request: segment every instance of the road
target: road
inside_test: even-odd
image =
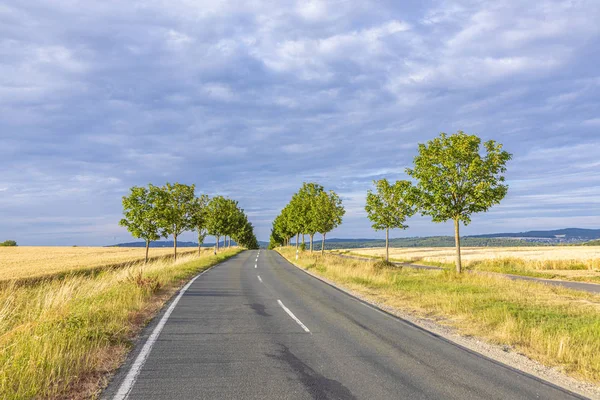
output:
[[[340,399],[572,399],[581,397],[472,352],[424,330],[382,312],[310,276],[289,263],[276,252],[261,250],[244,252],[208,271],[196,279],[168,310],[148,327],[140,344],[101,397],[108,399]],[[156,335],[162,323],[162,331]]]

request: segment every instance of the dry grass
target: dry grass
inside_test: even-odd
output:
[[[209,251],[202,256],[188,255],[179,258],[176,264],[167,258],[153,262],[143,267],[143,275],[139,275],[141,264],[117,269],[109,269],[94,275],[75,274],[59,279],[48,279],[29,286],[12,283],[0,289],[0,399],[65,398],[73,399],[93,397],[106,379],[107,373],[115,369],[122,361],[131,344],[131,339],[174,292],[179,287],[193,275],[240,251],[233,248],[214,257]]]
[[[469,269],[539,277],[594,282],[600,283],[600,247],[582,246],[546,246],[542,247],[501,247],[497,248],[481,247],[470,247],[462,248],[462,255],[463,265]],[[390,248],[390,258],[397,261],[425,264],[451,268],[454,266],[455,254],[455,248]],[[384,257],[386,248],[345,249],[355,255],[364,255],[370,257]]]
[[[298,262],[302,267],[361,294],[373,301],[426,317],[440,318],[464,334],[478,336],[495,343],[511,346],[517,351],[546,364],[562,367],[567,373],[594,383],[600,383],[600,296],[596,295],[533,283],[476,274],[457,274],[446,270],[440,271],[388,268],[372,262],[344,259],[330,255],[323,257],[304,253]],[[293,262],[294,250],[280,249],[281,254]]]
[[[117,264],[137,262],[145,258],[145,248],[95,247],[40,247],[20,246],[18,247],[0,247],[0,280],[31,278],[50,275],[63,272],[73,271]],[[163,256],[173,254],[173,248],[150,248],[149,257]],[[178,255],[198,251],[194,248],[179,248]],[[208,248],[203,251],[213,251]]]

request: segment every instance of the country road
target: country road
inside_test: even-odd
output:
[[[379,311],[299,270],[273,251],[246,251],[199,276],[148,328],[130,357],[101,396],[106,399],[366,399],[572,399],[581,397],[469,351],[410,324]]]

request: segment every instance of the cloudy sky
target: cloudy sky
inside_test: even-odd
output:
[[[24,245],[103,245],[132,239],[117,223],[121,215],[121,198],[130,186],[177,181],[197,185],[198,192],[227,195],[238,200],[256,227],[259,238],[267,241],[272,220],[303,181],[316,181],[341,194],[348,212],[344,222],[330,237],[381,237],[371,230],[363,208],[365,195],[375,178],[403,179],[419,144],[443,132],[464,131],[500,141],[514,156],[507,173],[510,190],[506,200],[485,215],[476,215],[464,234],[570,227],[600,228],[600,2],[596,0],[546,1],[432,1],[298,0],[249,1],[149,0],[142,1],[12,0],[0,2],[0,240],[13,239]],[[406,232],[395,232],[393,236],[452,235],[452,228],[415,216]]]

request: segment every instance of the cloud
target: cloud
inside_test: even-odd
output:
[[[140,3],[91,2],[82,7],[73,2],[23,2],[0,5],[0,169],[0,219],[11,222],[0,226],[0,234],[24,244],[102,244],[129,240],[129,234],[116,224],[121,214],[120,200],[130,186],[177,181],[196,184],[198,192],[230,195],[247,209],[261,239],[268,239],[272,219],[304,181],[316,180],[341,194],[348,210],[343,224],[333,236],[376,237],[364,213],[364,199],[373,179],[407,179],[404,171],[416,154],[417,146],[443,131],[451,133],[460,129],[502,142],[514,156],[507,173],[510,195],[489,213],[476,216],[466,233],[597,224],[597,174],[599,74],[594,66],[598,63],[600,5],[596,0],[535,2],[524,7],[522,1],[436,0],[418,3],[358,1],[221,1],[207,2],[153,0]],[[402,235],[450,234],[452,229],[416,216]]]

